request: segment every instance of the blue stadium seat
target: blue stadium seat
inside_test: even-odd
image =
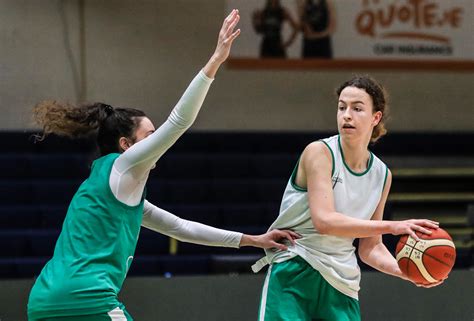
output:
[[[31,256],[31,244],[29,236],[30,234],[30,230],[14,229],[9,230],[0,230],[0,244],[2,245],[2,249],[0,252],[0,256],[5,258],[9,257],[10,258],[16,257]]]
[[[148,229],[146,228],[142,228],[140,233],[136,250],[135,254],[136,256],[151,255],[160,255],[169,254],[169,237]]]
[[[16,267],[16,277],[21,278],[28,278],[37,277],[47,262],[51,257],[35,257],[33,258],[20,258],[14,260]],[[1,265],[1,260],[0,263]]]
[[[45,154],[41,155],[30,155],[31,161],[31,178],[36,179],[52,179],[75,180],[79,180],[81,181],[87,178],[90,172],[91,159],[84,155],[80,154]]]
[[[209,155],[196,153],[181,153],[179,154],[166,154],[156,163],[156,168],[151,171],[150,177],[170,180],[181,179],[198,179],[209,178],[210,165],[208,164],[209,160]]]
[[[60,230],[52,229],[43,229],[38,231],[31,231],[28,236],[30,241],[31,251],[32,256],[37,257],[52,257],[54,250],[55,245],[60,233]]]
[[[32,185],[34,193],[34,200],[35,204],[46,205],[68,205],[72,199],[75,193],[82,182],[78,180],[49,180],[33,181]]]
[[[37,228],[41,228],[42,215],[41,210],[36,206],[18,205],[16,206],[0,206],[0,230],[5,229]]]
[[[218,180],[214,180],[212,186],[212,202],[217,204],[228,203],[250,203],[255,202],[255,196],[254,185],[252,181],[240,179],[241,180],[231,179],[222,179]]]
[[[246,154],[224,154],[222,155],[219,154],[215,155],[208,156],[208,168],[207,173],[209,176],[209,178],[220,179],[232,179],[253,178],[254,173],[253,173],[250,162],[250,155]]]
[[[180,205],[166,206],[162,207],[162,208],[183,219],[189,220],[213,226],[219,225],[221,217],[219,209],[216,205],[212,204],[204,204],[202,205]]]
[[[13,154],[6,154],[0,155],[0,162],[2,170],[0,173],[0,180],[16,180],[29,179],[31,176],[31,172],[30,157],[26,154]]]
[[[2,206],[9,205],[19,205],[34,204],[35,202],[32,183],[25,181],[10,181],[0,180],[0,203]]]
[[[251,159],[253,169],[256,178],[283,179],[288,180],[293,170],[297,163],[299,155],[287,154],[255,154]]]

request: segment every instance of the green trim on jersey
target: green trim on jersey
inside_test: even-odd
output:
[[[298,168],[300,159],[298,159],[298,161],[294,169],[293,170],[290,180],[292,186],[295,190],[303,192],[307,192],[307,188],[304,188],[297,185],[295,181],[296,180],[297,168]],[[335,166],[335,159],[334,154],[332,150],[329,146],[324,140],[319,140],[322,142],[326,145],[329,150],[331,154],[332,161],[332,165],[331,178],[334,174]]]
[[[31,291],[28,304],[28,314],[31,319],[98,314],[108,312],[119,306],[118,296],[133,258],[142,222],[145,191],[138,206],[129,206],[117,200],[110,188],[109,179],[114,162],[120,154],[109,154],[94,161],[89,178],[82,183],[72,199],[65,218],[60,236],[57,241],[52,259],[46,264]]]
[[[384,179],[382,192],[384,191],[388,175],[388,168],[386,165],[385,177]]]
[[[330,146],[323,140],[319,140],[322,142],[326,145],[329,150],[331,154],[332,160],[332,166],[331,177],[333,177],[335,169],[335,160],[334,153]]]
[[[294,169],[293,170],[290,180],[292,186],[295,190],[303,192],[307,192],[307,188],[303,188],[297,185],[295,181],[298,167],[299,165],[300,159],[298,159],[297,163]]]
[[[340,140],[340,134],[338,137],[338,144],[341,154],[344,166],[345,166],[348,171],[352,174],[356,176],[362,176],[366,174],[371,169],[373,162],[374,157],[371,151],[369,151],[370,155],[367,168],[364,172],[360,173],[359,173],[352,171],[350,167],[346,164],[344,155],[342,147]]]

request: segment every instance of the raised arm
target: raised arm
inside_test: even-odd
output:
[[[233,40],[240,34],[240,30],[233,31],[240,18],[237,10],[233,10],[231,14],[225,19],[219,34],[217,46],[212,56],[199,74],[193,80],[177,104],[164,124],[158,128],[155,132],[145,139],[135,144],[124,152],[116,161],[114,165],[115,169],[119,172],[123,172],[134,168],[134,177],[141,178],[150,170],[155,163],[176,141],[193,123],[196,118],[205,98],[211,83],[221,65],[228,57]]]
[[[158,160],[194,122],[218,69],[227,58],[234,40],[240,34],[240,30],[233,31],[239,20],[238,10],[233,10],[225,20],[220,31],[216,48],[208,62],[190,84],[168,118],[154,133],[134,144],[120,155],[115,161],[111,173],[109,183],[112,191],[118,200],[129,205],[135,205],[140,202],[148,174]]]
[[[330,152],[326,146],[320,142],[316,142],[307,146],[302,155],[297,175],[297,183],[301,186],[307,186],[310,209],[313,224],[319,233],[345,237],[362,238],[367,237],[378,236],[384,234],[392,234],[397,235],[408,234],[417,239],[415,232],[431,233],[427,228],[437,228],[437,223],[429,220],[386,221],[378,220],[363,220],[350,217],[335,211],[331,177],[332,163]]]

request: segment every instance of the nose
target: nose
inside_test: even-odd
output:
[[[348,121],[352,119],[351,113],[349,108],[346,108],[343,114],[343,119],[346,121]]]

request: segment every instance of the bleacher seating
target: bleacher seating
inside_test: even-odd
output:
[[[147,186],[147,200],[181,217],[218,227],[249,233],[263,233],[277,216],[282,193],[301,152],[309,142],[328,136],[331,133],[187,133],[158,161],[156,169],[152,171]],[[44,142],[32,143],[31,133],[0,133],[6,145],[0,156],[0,233],[0,278],[20,278],[37,276],[42,267],[51,256],[70,200],[81,181],[87,177],[95,146],[89,141],[71,141],[54,137],[47,138]],[[385,215],[386,219],[399,219],[423,217],[439,220],[453,237],[458,249],[456,268],[473,267],[473,233],[474,175],[474,150],[468,147],[474,138],[474,134],[390,134],[371,149],[391,167],[393,175],[393,184]],[[159,275],[225,273],[250,273],[250,265],[264,253],[254,248],[231,249],[207,247],[179,242],[143,228],[130,275]],[[397,237],[386,235],[384,239],[392,253]]]

